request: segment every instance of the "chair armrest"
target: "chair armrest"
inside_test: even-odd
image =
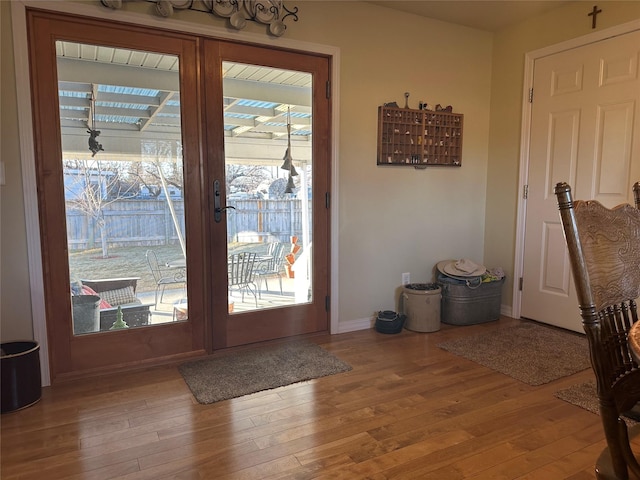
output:
[[[111,290],[115,290],[132,286],[134,293],[136,292],[137,282],[141,277],[127,277],[125,278],[95,279],[96,280],[80,279],[81,283],[89,287],[98,293]]]

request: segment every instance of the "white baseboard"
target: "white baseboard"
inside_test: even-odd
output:
[[[338,330],[335,334],[345,333],[354,331],[370,329],[374,328],[375,324],[375,317],[365,317],[367,318],[355,319],[338,323]],[[501,315],[513,318],[512,315],[512,307],[508,305],[501,305],[500,311]]]
[[[344,322],[339,322],[337,334],[361,330],[370,329],[374,327],[375,323],[375,317],[367,317],[365,318],[349,320]]]
[[[501,305],[500,314],[512,318],[513,318],[513,314],[512,307],[508,305]]]

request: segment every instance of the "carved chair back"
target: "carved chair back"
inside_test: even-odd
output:
[[[596,378],[600,412],[609,451],[616,478],[628,479],[628,469],[640,478],[640,467],[629,445],[627,425],[620,417],[622,413],[629,411],[640,401],[640,371],[630,352],[627,340],[630,327],[638,318],[636,300],[640,295],[640,210],[627,204],[608,209],[596,201],[573,200],[570,186],[565,183],[558,183],[555,188],[576,289],[583,326],[588,340],[592,365]],[[640,205],[640,184],[634,190],[636,205]]]

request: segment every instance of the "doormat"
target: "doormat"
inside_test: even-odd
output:
[[[200,404],[209,404],[258,392],[334,374],[350,371],[352,367],[316,344],[308,342],[298,342],[286,344],[269,346],[220,357],[214,357],[186,363],[179,366],[179,370],[196,399]]]
[[[574,385],[568,388],[560,390],[554,393],[554,396],[559,399],[582,408],[599,416],[599,408],[595,381],[589,381]],[[640,421],[640,405],[636,405],[633,409],[623,415],[624,421],[630,426],[634,425]]]
[[[541,385],[578,372],[591,367],[589,357],[587,341],[585,336],[577,333],[532,322],[524,322],[520,324],[490,331],[482,334],[460,338],[437,345],[443,349],[468,359],[533,386]]]

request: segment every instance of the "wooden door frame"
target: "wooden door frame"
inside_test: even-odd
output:
[[[274,39],[267,36],[245,32],[234,32],[230,34],[227,29],[221,27],[190,23],[169,18],[160,18],[135,12],[113,11],[103,8],[97,1],[93,4],[58,2],[41,2],[37,0],[14,0],[11,5],[17,101],[20,106],[18,116],[22,182],[24,202],[32,318],[34,338],[40,345],[41,379],[43,387],[51,384],[49,350],[45,309],[43,270],[36,182],[34,140],[27,37],[26,10],[30,8],[100,19],[107,17],[113,21],[209,37],[327,55],[331,60],[332,87],[331,110],[332,136],[331,155],[331,204],[330,209],[331,255],[329,263],[331,288],[330,333],[340,333],[338,321],[339,289],[338,260],[339,255],[338,230],[339,222],[338,213],[339,197],[338,184],[339,106],[340,51],[337,47],[281,38]]]
[[[56,380],[135,365],[145,365],[202,354],[206,351],[204,291],[204,261],[200,256],[206,255],[203,217],[207,198],[200,192],[202,147],[200,140],[201,118],[198,52],[200,40],[197,36],[161,32],[149,28],[71,17],[56,12],[28,11],[30,63],[32,75],[32,98],[39,103],[33,112],[36,135],[34,139],[43,264],[48,273],[43,277],[51,368]],[[188,259],[190,303],[189,322],[169,322],[151,327],[89,335],[74,335],[70,323],[71,299],[67,285],[71,284],[68,254],[69,249],[66,229],[67,217],[64,186],[62,181],[64,152],[62,146],[58,99],[58,66],[53,41],[67,41],[141,50],[153,48],[155,52],[180,58],[179,78],[181,95],[181,142],[184,155],[185,199],[185,220],[187,249],[192,252]]]
[[[529,52],[525,56],[525,63],[522,102],[522,120],[518,188],[517,213],[513,283],[513,296],[511,316],[519,319],[521,314],[522,294],[518,280],[524,275],[524,249],[526,214],[527,203],[524,194],[528,181],[529,156],[532,112],[532,105],[529,101],[529,93],[533,87],[534,73],[534,67],[537,59],[594,43],[613,37],[633,32],[640,29],[640,20],[636,20],[579,37],[553,45]]]
[[[328,263],[330,248],[328,221],[330,217],[325,201],[325,191],[329,192],[330,168],[330,100],[326,94],[326,84],[331,70],[330,59],[325,55],[286,50],[268,50],[263,46],[242,44],[218,39],[205,39],[202,47],[204,76],[203,89],[206,97],[204,106],[207,128],[204,141],[207,147],[206,155],[211,173],[209,185],[216,179],[220,181],[224,199],[226,158],[220,107],[223,103],[224,85],[222,76],[206,73],[207,66],[214,65],[213,72],[222,68],[222,62],[236,62],[270,68],[309,73],[314,79],[309,89],[312,105],[313,128],[312,159],[313,204],[311,218],[314,246],[310,251],[312,258],[312,299],[308,302],[297,302],[292,305],[248,311],[240,315],[228,312],[226,289],[227,275],[227,248],[226,221],[210,223],[211,254],[211,285],[225,285],[224,295],[216,295],[214,286],[211,312],[213,317],[213,349],[219,349],[233,347],[293,336],[327,332],[329,313],[326,308],[325,299],[329,294],[330,285]],[[304,250],[311,245],[302,245]]]

